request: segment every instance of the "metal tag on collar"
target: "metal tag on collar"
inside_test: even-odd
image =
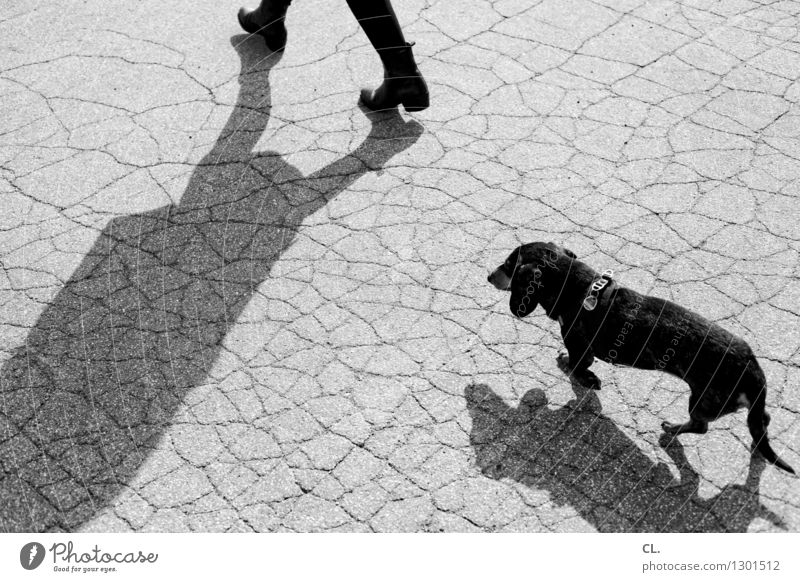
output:
[[[599,293],[605,288],[613,276],[613,270],[607,269],[602,273],[601,277],[593,282],[590,288],[589,294],[585,298],[583,302],[583,308],[590,312],[597,307]]]

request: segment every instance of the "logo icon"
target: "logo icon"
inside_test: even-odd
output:
[[[33,570],[40,566],[45,557],[45,549],[43,545],[37,542],[30,542],[23,546],[20,552],[20,562],[23,568],[27,570]]]

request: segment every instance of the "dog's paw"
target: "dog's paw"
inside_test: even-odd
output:
[[[576,371],[570,366],[570,360],[567,352],[560,352],[556,358],[558,366],[565,374],[572,377],[585,388],[596,390],[600,390],[601,382],[599,378],[592,372],[588,370]]]
[[[670,423],[664,420],[661,424],[662,429],[667,436],[672,436],[681,428],[681,424]]]
[[[601,380],[592,372],[587,370],[578,377],[582,385],[589,389],[596,390],[601,390]]]
[[[682,424],[675,424],[666,422],[662,422],[662,429],[669,435],[677,435],[685,433],[704,434],[708,431],[708,423],[709,422],[695,419],[690,419],[690,421]]]

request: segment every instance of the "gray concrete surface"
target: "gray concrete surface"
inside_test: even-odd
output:
[[[700,311],[750,342],[767,373],[772,444],[787,461],[800,469],[800,285],[798,281],[800,156],[798,2],[595,0],[396,0],[397,10],[431,88],[432,108],[419,114],[368,114],[356,105],[359,86],[377,81],[381,66],[342,0],[295,0],[288,17],[289,43],[282,57],[269,56],[262,42],[239,34],[233,2],[10,1],[0,7],[0,350],[3,400],[0,404],[0,530],[183,531],[800,531],[800,490],[797,479],[751,459],[743,413],[720,420],[705,436],[687,435],[668,450],[659,446],[660,422],[685,418],[689,390],[669,376],[596,364],[603,391],[587,394],[557,370],[558,326],[539,312],[522,322],[510,316],[506,296],[486,284],[486,275],[520,241],[551,240],[564,244],[597,269],[613,268],[620,283]]]

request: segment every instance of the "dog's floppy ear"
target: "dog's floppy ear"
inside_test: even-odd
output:
[[[572,251],[561,245],[552,242],[548,242],[547,245],[556,251],[560,250],[564,252],[568,256],[573,259],[577,259],[576,254]]]
[[[541,270],[531,265],[523,265],[514,273],[511,283],[511,295],[509,305],[510,310],[516,317],[524,317],[531,313],[535,309],[538,303],[536,296],[538,288],[542,285],[541,280]]]

